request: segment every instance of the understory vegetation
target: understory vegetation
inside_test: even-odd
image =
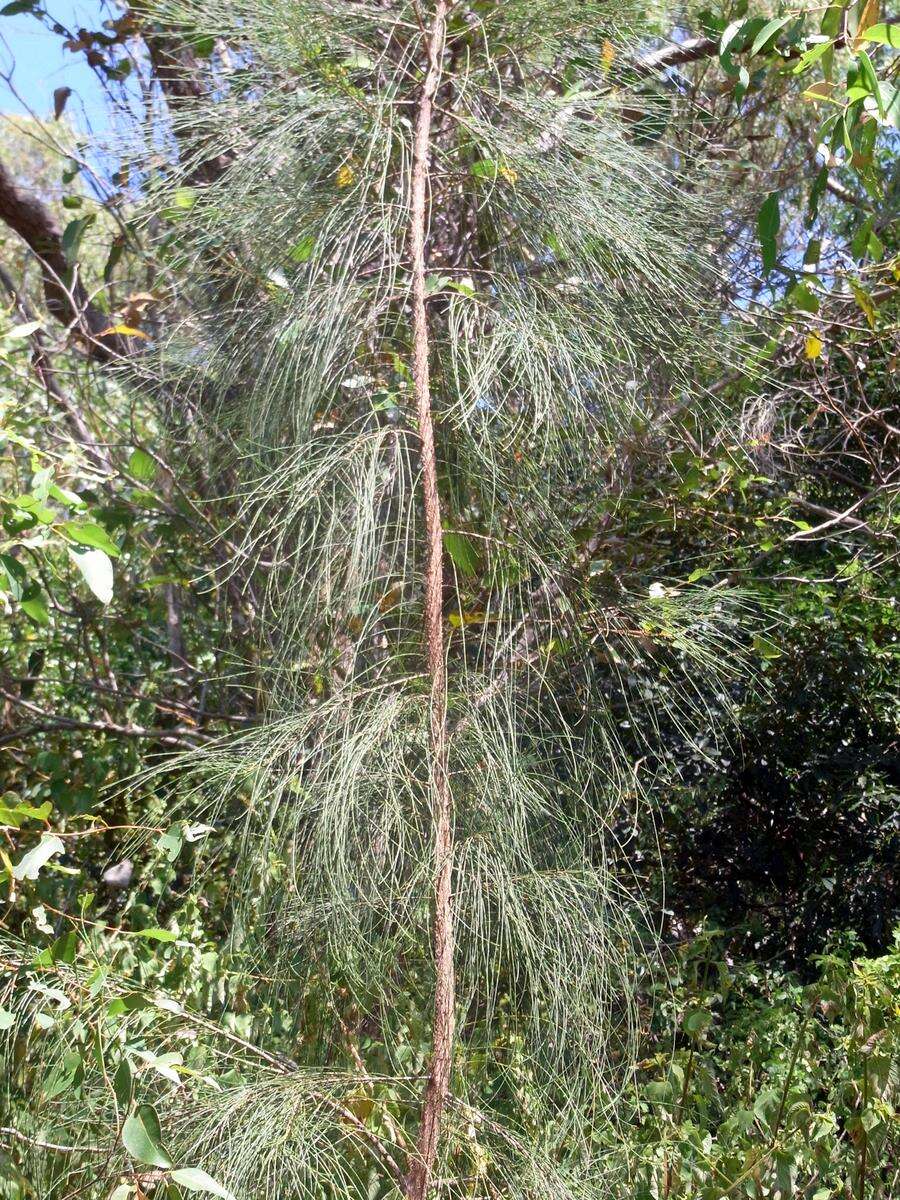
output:
[[[96,5],[95,19],[37,0],[7,3],[10,109],[30,28],[62,45],[73,72],[34,112],[4,117],[0,144],[0,1196],[9,1200],[388,1200],[725,1200],[893,1200],[900,1192],[900,748],[898,741],[898,150],[900,23],[879,0],[796,6],[731,0],[705,8],[573,0],[163,0]],[[89,69],[104,118],[78,107]]]

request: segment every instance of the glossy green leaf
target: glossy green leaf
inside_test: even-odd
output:
[[[39,523],[47,525],[52,524],[56,514],[43,503],[41,499],[32,494],[24,494],[15,498],[12,502],[17,509],[34,517]]]
[[[804,284],[796,284],[789,292],[787,298],[789,303],[799,311],[814,314],[818,312],[820,307],[820,302],[813,292]]]
[[[753,641],[753,648],[760,657],[767,660],[772,660],[781,657],[782,651],[772,640],[762,635],[757,635]]]
[[[793,70],[792,74],[797,75],[804,73],[811,66],[826,54],[827,51],[833,46],[833,42],[829,39],[816,44],[810,49],[801,55]]]
[[[131,1103],[133,1086],[133,1075],[129,1060],[123,1055],[116,1069],[113,1079],[113,1088],[116,1099],[121,1109],[127,1109]]]
[[[20,604],[22,610],[35,624],[43,626],[48,625],[50,620],[50,613],[43,595],[37,584],[30,584],[22,593]]]
[[[858,36],[861,41],[884,44],[896,49],[900,49],[900,21],[878,23],[870,26]]]
[[[766,22],[757,34],[750,48],[750,54],[755,55],[761,52],[764,48],[768,48],[769,44],[774,38],[777,33],[793,20],[792,16],[774,18]]]
[[[13,16],[18,14],[35,11],[36,5],[36,0],[11,0],[11,2],[5,5],[0,11],[0,15],[7,16]]]
[[[161,835],[157,842],[158,849],[162,851],[170,863],[176,860],[181,850],[183,843],[183,834],[181,825],[174,825]]]
[[[172,1168],[172,1159],[162,1144],[161,1130],[158,1116],[154,1106],[147,1104],[142,1104],[125,1120],[122,1131],[122,1142],[131,1155],[140,1162],[165,1169]]]
[[[196,1168],[180,1168],[173,1171],[171,1177],[174,1182],[191,1192],[197,1192],[212,1195],[218,1197],[222,1200],[234,1200],[233,1195],[225,1188],[203,1170]]]
[[[780,227],[780,219],[779,196],[778,192],[772,192],[762,204],[758,215],[757,226],[762,255],[763,272],[767,274],[774,268],[777,260],[777,237]]]
[[[147,483],[153,480],[156,474],[156,465],[152,457],[144,450],[137,448],[130,454],[128,462],[128,473],[141,483]]]
[[[872,62],[869,56],[864,50],[860,50],[857,57],[860,67],[861,75],[871,93],[875,97],[880,115],[883,119],[887,113],[879,81]]]
[[[686,1015],[683,1022],[683,1027],[688,1034],[694,1037],[698,1036],[710,1025],[712,1018],[710,1013],[705,1010],[693,1010]]]
[[[0,589],[6,590],[17,600],[21,598],[27,583],[27,574],[23,565],[10,554],[0,553]]]
[[[119,548],[102,526],[93,522],[64,522],[60,529],[70,538],[78,544],[99,549],[112,557],[117,557],[120,553]]]
[[[52,1069],[43,1084],[42,1090],[45,1099],[51,1100],[58,1096],[71,1093],[72,1089],[76,1087],[82,1078],[84,1073],[81,1055],[76,1051],[72,1050],[67,1052],[60,1063]]]
[[[24,821],[30,820],[41,821],[46,820],[52,810],[51,801],[46,801],[39,806],[33,806],[21,801],[12,793],[7,793],[0,797],[0,827],[19,829]]]
[[[821,22],[820,28],[820,32],[824,35],[830,38],[837,37],[840,33],[844,15],[845,4],[832,4],[826,10]]]
[[[95,219],[94,213],[83,217],[77,218],[68,223],[62,235],[62,248],[71,265],[77,256],[83,236]]]
[[[77,549],[69,547],[70,556],[91,591],[102,604],[108,604],[113,597],[114,579],[112,563],[108,555],[104,550],[86,547]]]
[[[169,943],[177,941],[178,935],[168,930],[154,927],[130,932],[129,936],[160,942]]]

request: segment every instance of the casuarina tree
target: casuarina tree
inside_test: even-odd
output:
[[[156,791],[197,848],[189,886],[198,897],[230,853],[230,959],[241,988],[202,1008],[98,962],[99,942],[40,957],[13,941],[5,946],[11,1077],[29,1163],[41,1195],[123,1197],[199,1191],[241,1198],[603,1195],[608,1175],[596,1135],[627,1091],[637,973],[652,941],[616,839],[646,791],[640,765],[662,728],[689,736],[741,662],[741,595],[647,572],[638,547],[614,546],[610,531],[620,487],[645,456],[665,457],[686,425],[714,426],[714,407],[697,383],[700,360],[734,353],[715,241],[724,203],[701,159],[674,148],[631,63],[644,7],[573,0],[200,0],[156,6],[146,14],[172,63],[200,54],[204,85],[170,94],[170,123],[150,169],[130,145],[169,311],[150,348],[128,359],[121,385],[160,397],[175,437],[211,446],[210,469],[232,480],[239,512],[230,529],[229,586],[256,588],[259,653],[234,669],[265,696],[266,718],[245,732],[163,763],[133,786]],[[161,850],[178,856],[183,838],[168,833]]]

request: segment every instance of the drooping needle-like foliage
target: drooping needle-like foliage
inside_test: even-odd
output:
[[[655,137],[609,74],[639,35],[640,6],[570,0],[362,0],[164,0],[151,14],[171,38],[219,37],[207,94],[172,113],[172,140],[181,158],[145,181],[151,208],[170,206],[171,324],[143,369],[230,443],[242,501],[232,579],[258,578],[266,601],[259,628],[267,718],[259,727],[163,767],[156,778],[196,821],[245,830],[234,904],[234,954],[255,965],[293,1031],[294,1059],[229,1040],[228,1028],[132,991],[110,1001],[111,982],[66,976],[59,995],[114,1056],[136,1022],[154,1054],[171,1034],[172,1013],[189,1028],[195,1078],[153,1096],[171,1159],[202,1167],[239,1200],[361,1195],[561,1197],[604,1194],[591,1136],[627,1077],[634,1019],[631,1001],[643,928],[639,901],[613,866],[615,816],[640,800],[635,746],[653,741],[660,721],[687,731],[740,659],[738,596],[595,572],[615,495],[610,481],[636,427],[665,429],[670,410],[690,406],[699,356],[727,340],[712,249],[720,203],[700,162],[686,162]],[[102,1148],[101,1128],[116,1134],[136,1097],[111,1091],[102,1069],[73,1109],[63,1090],[43,1099],[70,1141]],[[365,1016],[377,1054],[336,1069],[306,1021],[311,990]],[[47,1196],[101,1195],[124,1165],[120,1147],[105,1158],[46,1155]],[[197,184],[196,165],[227,162],[218,178]],[[232,1051],[239,1061],[230,1083],[217,1080]],[[641,681],[650,674],[666,681],[650,700]]]

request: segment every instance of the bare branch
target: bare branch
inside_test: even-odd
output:
[[[639,73],[649,75],[676,66],[688,64],[714,55],[718,48],[718,41],[709,37],[693,37],[681,43],[672,43],[643,56],[635,61],[633,66]]]

